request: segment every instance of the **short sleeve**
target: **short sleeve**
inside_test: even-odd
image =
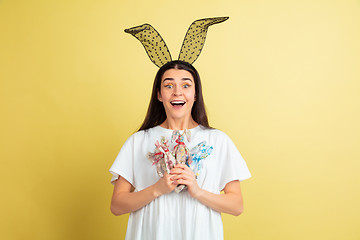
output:
[[[245,161],[233,142],[225,133],[224,136],[224,140],[223,145],[221,150],[222,152],[222,160],[223,166],[220,168],[222,169],[220,181],[220,190],[224,189],[227,183],[236,180],[242,181],[251,177],[251,174],[249,170]]]
[[[111,183],[114,184],[115,182],[119,177],[120,176],[127,180],[128,182],[134,186],[134,139],[133,135],[129,137],[122,147],[114,162],[109,171],[112,175]]]

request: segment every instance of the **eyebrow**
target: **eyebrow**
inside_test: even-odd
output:
[[[186,81],[187,81],[187,80],[192,82],[192,79],[190,78],[181,78],[181,80]],[[173,78],[165,78],[163,81],[163,82],[167,80],[172,81],[175,79]]]

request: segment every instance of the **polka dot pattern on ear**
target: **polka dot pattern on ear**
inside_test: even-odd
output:
[[[207,18],[194,21],[190,26],[185,36],[180,52],[178,60],[184,61],[192,64],[199,56],[201,52],[204,45],[208,29],[209,26],[226,21],[230,17],[217,17],[213,18]],[[153,63],[159,67],[161,67],[168,62],[172,61],[171,55],[169,50],[165,42],[159,33],[149,24],[145,24],[127,29],[125,29],[125,32],[131,34],[141,42],[145,49],[149,57]]]
[[[125,32],[131,34],[141,42],[145,49],[149,57],[154,64],[160,67],[168,62],[172,61],[171,55],[169,50],[165,42],[159,33],[149,24],[144,24],[142,25],[127,29],[125,29]]]
[[[214,18],[207,18],[194,21],[190,26],[185,36],[180,52],[178,60],[187,62],[191,64],[196,61],[200,54],[204,45],[209,25],[210,26],[225,21],[230,17],[218,17]]]

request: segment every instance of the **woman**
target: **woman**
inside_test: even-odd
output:
[[[251,176],[245,162],[229,137],[222,132],[209,126],[203,100],[200,78],[196,69],[189,63],[177,60],[167,63],[160,68],[155,78],[151,99],[146,117],[140,129],[126,141],[110,170],[113,175],[112,181],[114,188],[111,204],[111,210],[114,215],[130,213],[126,239],[223,239],[223,230],[220,212],[236,215],[240,215],[243,211],[243,201],[239,182]],[[173,130],[184,130],[189,128],[191,135],[191,140],[185,140],[186,146],[191,150],[196,144],[205,142],[209,149],[214,149],[207,157],[190,164],[179,164],[173,167],[168,175],[165,171],[163,178],[157,175],[155,167],[146,157],[147,153],[153,151],[155,147],[154,142],[164,136],[170,140]],[[178,184],[186,185],[187,189],[175,194],[174,190]],[[171,143],[170,150],[177,143]],[[219,194],[223,190],[225,194]]]

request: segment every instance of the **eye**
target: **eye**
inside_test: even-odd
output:
[[[188,84],[185,84],[184,83],[183,88],[188,88],[192,85]]]
[[[169,89],[173,88],[173,85],[171,84],[165,84],[164,86],[165,88],[169,88]]]

